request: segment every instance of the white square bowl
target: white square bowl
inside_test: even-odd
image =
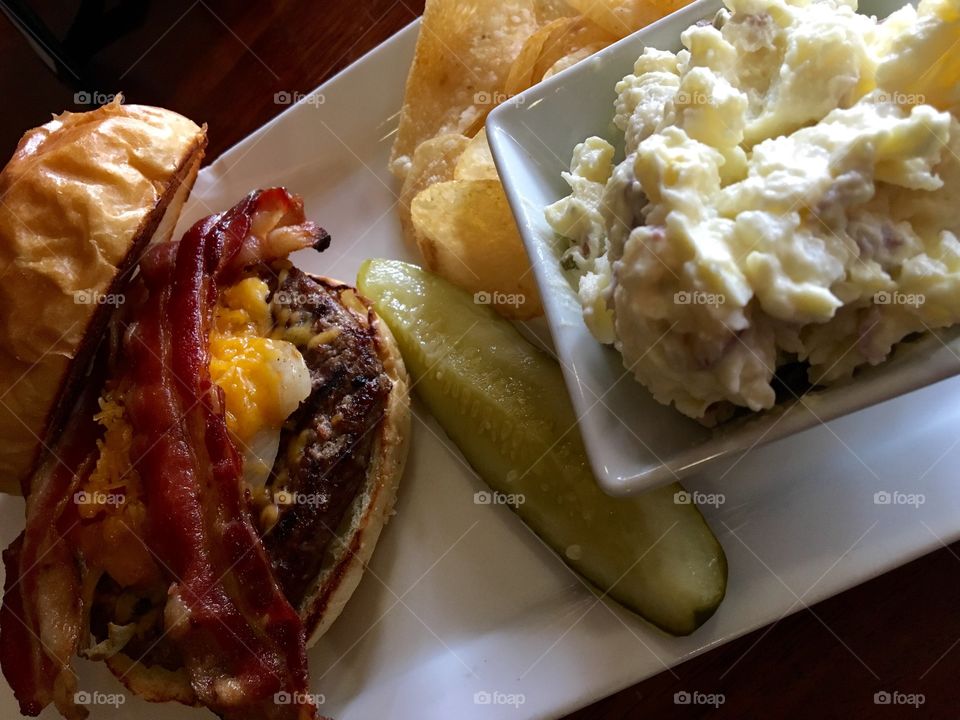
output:
[[[674,51],[681,49],[680,32],[698,21],[712,17],[722,5],[721,0],[699,0],[497,107],[487,119],[487,131],[496,164],[531,261],[545,307],[546,315],[594,472],[604,490],[611,494],[626,494],[654,487],[716,462],[960,373],[960,328],[923,336],[920,340],[901,344],[887,363],[861,370],[852,381],[809,393],[799,399],[711,431],[658,401],[626,371],[619,353],[596,342],[584,324],[578,298],[559,267],[558,242],[544,218],[544,208],[570,193],[560,173],[568,169],[574,146],[593,134],[609,140],[623,156],[623,136],[612,124],[616,82],[629,73],[645,46]],[[859,11],[882,17],[902,6],[903,0],[863,0]]]

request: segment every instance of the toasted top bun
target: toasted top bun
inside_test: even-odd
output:
[[[101,338],[112,308],[123,302],[123,287],[150,239],[168,239],[198,171],[206,143],[206,129],[171,111],[146,106],[124,105],[118,100],[88,113],[65,113],[24,135],[12,158],[0,174],[0,386],[0,491],[18,493],[31,473],[46,439],[56,432],[75,396],[96,342]]]

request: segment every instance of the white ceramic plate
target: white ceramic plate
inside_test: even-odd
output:
[[[616,83],[630,71],[645,46],[679,51],[681,32],[700,19],[711,18],[722,5],[721,0],[701,0],[627,38],[494,110],[488,121],[488,133],[505,187],[534,267],[553,336],[595,474],[607,492],[614,494],[642,490],[674,479],[741,452],[960,373],[960,328],[901,345],[889,362],[860,372],[854,381],[805,395],[802,400],[711,431],[669,407],[662,405],[626,371],[616,350],[599,345],[587,330],[574,292],[559,268],[555,236],[544,219],[543,208],[570,193],[559,173],[569,167],[574,146],[592,134],[606,138],[622,151],[623,139],[612,123]],[[882,17],[904,4],[902,0],[863,0],[860,11]]]
[[[310,658],[314,692],[325,694],[324,712],[340,720],[498,720],[557,717],[724,642],[831,595],[960,537],[960,489],[956,481],[960,419],[960,381],[950,381],[752,452],[729,472],[697,477],[687,485],[693,491],[725,494],[724,505],[703,508],[727,551],[730,572],[728,596],[718,613],[691,638],[669,638],[618,607],[599,602],[506,508],[473,504],[473,494],[483,487],[423,409],[415,406],[414,442],[395,517],[385,531],[371,567],[347,609]],[[185,222],[230,205],[251,188],[282,182],[305,196],[308,214],[333,232],[333,246],[321,256],[305,255],[308,269],[351,279],[365,257],[407,257],[394,213],[394,186],[384,167],[416,35],[413,25],[323,87],[324,104],[296,106],[251,136],[203,172]],[[173,705],[154,705],[128,696],[121,707],[91,706],[92,720],[168,720],[212,717],[207,712]],[[0,544],[5,547],[22,528],[23,501],[0,498]],[[117,684],[102,665],[76,661],[82,684],[88,691],[117,692]],[[873,504],[878,490],[923,493],[923,505]],[[5,682],[0,682],[0,718],[17,718],[16,704]],[[678,679],[676,689],[696,690]]]

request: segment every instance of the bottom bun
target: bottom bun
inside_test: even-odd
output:
[[[365,487],[358,492],[326,554],[323,568],[298,609],[307,634],[307,647],[313,646],[340,614],[359,583],[377,543],[382,529],[392,515],[398,488],[408,454],[410,422],[409,379],[398,346],[388,327],[375,313],[370,302],[357,293],[357,297],[369,308],[369,321],[376,334],[378,354],[385,372],[393,383],[382,418],[378,426],[368,469]],[[353,289],[341,282],[318,276],[311,276],[319,283],[331,288]]]

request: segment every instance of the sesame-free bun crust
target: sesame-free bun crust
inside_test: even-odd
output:
[[[305,629],[308,647],[312,647],[340,614],[359,583],[375,548],[382,530],[393,513],[398,488],[407,459],[410,431],[410,381],[398,347],[390,330],[374,311],[370,302],[354,290],[357,296],[369,309],[368,321],[374,330],[379,358],[392,384],[381,419],[377,427],[364,486],[358,492],[338,532],[327,549],[324,567],[303,599],[299,610]],[[314,275],[315,280],[331,288],[350,288],[346,284]]]
[[[55,433],[74,398],[95,345],[102,337],[110,313],[123,298],[123,289],[145,246],[155,237],[161,241],[169,236],[198,171],[206,143],[205,129],[169,110],[114,102],[88,113],[64,113],[24,135],[10,161],[0,173],[0,449],[0,492],[19,493],[34,467],[44,442]]]

